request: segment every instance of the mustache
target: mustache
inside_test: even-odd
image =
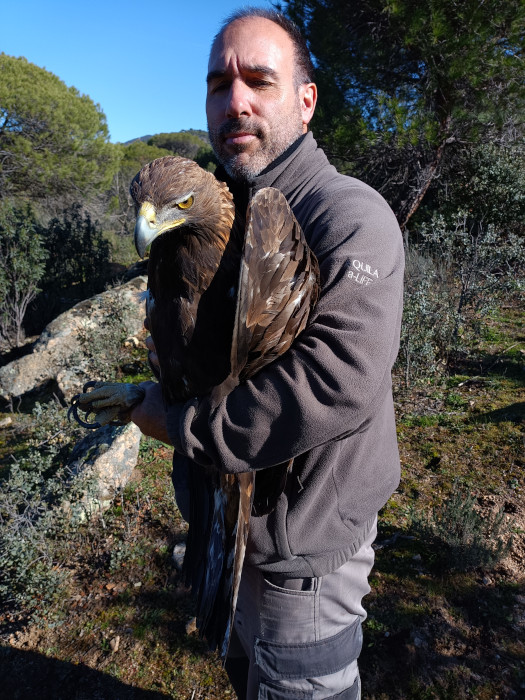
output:
[[[259,138],[263,137],[263,131],[255,120],[247,118],[243,119],[229,119],[220,126],[217,133],[221,137],[225,137],[229,135],[240,133],[249,133],[254,135]]]

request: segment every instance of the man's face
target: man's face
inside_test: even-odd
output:
[[[262,171],[294,142],[305,131],[315,105],[305,94],[311,87],[304,85],[297,87],[294,83],[295,54],[292,41],[282,28],[265,18],[253,17],[234,21],[212,46],[209,63],[206,109],[210,139],[215,152],[231,177],[238,180],[250,179]]]

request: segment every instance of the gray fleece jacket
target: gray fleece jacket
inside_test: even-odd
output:
[[[403,244],[397,220],[381,195],[363,183],[338,173],[309,133],[249,184],[252,191],[269,185],[283,191],[319,262],[321,277],[321,295],[308,326],[288,352],[231,393],[213,410],[207,396],[168,408],[168,430],[176,451],[194,461],[230,473],[262,469],[294,458],[294,469],[273,513],[251,519],[246,562],[268,572],[278,572],[294,577],[320,576],[341,566],[358,550],[377,514],[399,483],[399,462],[391,385],[391,369],[397,353],[402,312]]]

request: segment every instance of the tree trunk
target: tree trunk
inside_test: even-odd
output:
[[[438,146],[434,160],[427,168],[422,182],[411,202],[408,207],[408,212],[402,219],[400,222],[400,227],[402,231],[405,231],[408,222],[418,209],[427,192],[439,166],[442,160],[444,151],[446,145],[455,141],[455,137],[448,137],[442,141],[440,145]]]

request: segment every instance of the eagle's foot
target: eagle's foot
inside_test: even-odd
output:
[[[75,395],[71,400],[71,405],[68,411],[68,419],[74,418],[77,423],[86,429],[97,429],[107,424],[118,425],[123,425],[129,422],[132,409],[142,401],[146,392],[139,386],[132,384],[89,381],[84,385],[82,393]],[[79,416],[79,410],[84,413],[84,419]],[[89,420],[90,415],[94,415],[94,421]]]

